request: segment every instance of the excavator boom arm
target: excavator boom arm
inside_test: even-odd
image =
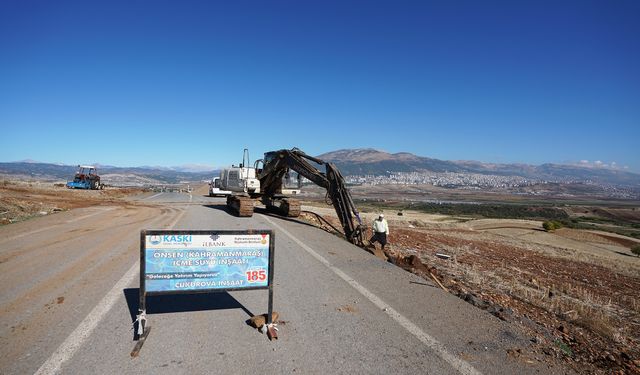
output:
[[[285,149],[265,154],[264,166],[259,175],[263,194],[268,197],[273,197],[281,188],[282,178],[290,169],[295,171],[319,186],[325,188],[343,228],[346,236],[349,241],[360,246],[364,246],[364,231],[361,219],[349,192],[345,185],[344,179],[335,165],[310,156],[295,148],[290,150]],[[308,161],[325,166],[326,172],[322,173]]]

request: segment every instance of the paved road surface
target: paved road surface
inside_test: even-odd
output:
[[[507,349],[525,347],[530,343],[502,321],[442,291],[433,284],[382,261],[339,238],[302,223],[260,213],[251,218],[236,218],[225,211],[223,200],[178,192],[142,195],[129,204],[73,210],[0,228],[0,317],[0,373],[5,374],[126,374],[297,373],[508,374],[563,373],[563,369],[508,356]],[[267,312],[267,292],[263,290],[213,294],[152,297],[148,299],[149,325],[153,328],[138,358],[129,357],[134,345],[132,323],[138,308],[139,233],[140,229],[272,229],[276,232],[274,309],[280,313],[279,340],[271,342],[244,322],[252,315]]]

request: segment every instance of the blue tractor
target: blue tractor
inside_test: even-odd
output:
[[[95,166],[85,166],[79,165],[74,177],[73,181],[69,181],[66,185],[67,188],[74,189],[87,189],[96,190],[103,189],[103,186],[100,181],[100,177]]]

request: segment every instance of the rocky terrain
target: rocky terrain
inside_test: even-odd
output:
[[[603,232],[563,228],[552,233],[543,231],[540,221],[528,220],[494,219],[461,220],[455,217],[406,211],[400,217],[397,210],[383,210],[391,224],[390,245],[386,252],[387,259],[408,271],[437,282],[442,288],[472,304],[524,330],[535,344],[532,350],[514,348],[509,354],[527,362],[561,361],[574,368],[578,373],[595,374],[640,374],[640,259],[630,252],[630,247],[640,242],[636,239]],[[313,203],[302,208],[320,215],[336,228],[341,228],[332,209]],[[304,219],[329,231],[335,231],[311,214],[303,214]],[[363,213],[365,222],[370,223],[378,213]]]

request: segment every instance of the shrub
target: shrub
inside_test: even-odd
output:
[[[544,221],[542,225],[545,230],[547,232],[562,228],[563,226],[560,222],[553,220],[549,220],[551,221]]]
[[[631,252],[637,256],[640,257],[640,244],[636,245],[635,245],[631,248]]]

